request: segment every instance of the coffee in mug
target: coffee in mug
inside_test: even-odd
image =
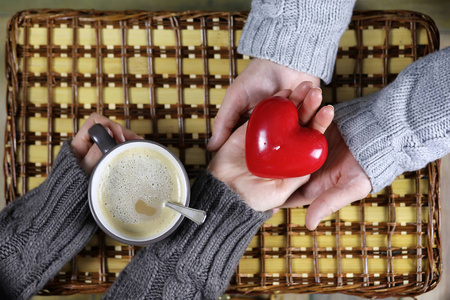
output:
[[[91,175],[91,180],[89,189],[91,210],[97,222],[105,232],[120,241],[135,245],[144,245],[162,239],[173,231],[182,220],[182,216],[174,210],[164,207],[168,201],[187,206],[189,197],[189,183],[186,172],[179,160],[165,147],[153,142],[142,140],[135,140],[116,145],[106,152]]]

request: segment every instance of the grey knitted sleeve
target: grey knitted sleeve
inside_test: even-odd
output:
[[[412,171],[424,167],[427,163],[442,157],[450,151],[450,47],[429,55],[411,64],[400,73],[396,80],[385,88],[378,92],[364,97],[340,104],[335,107],[335,120],[344,139],[350,150],[371,180],[373,192],[377,192],[392,182],[399,175],[406,171]]]
[[[97,227],[90,214],[87,199],[88,176],[80,167],[70,149],[69,143],[64,143],[53,165],[52,171],[47,179],[38,187],[5,207],[0,213],[0,299],[28,299],[37,292],[75,255],[83,248],[95,231]]]
[[[335,62],[339,41],[350,21],[355,0],[252,0],[252,7],[241,37],[238,48],[239,53],[268,60],[318,77],[328,84],[331,80]]]
[[[191,206],[195,208],[207,210],[207,218],[205,223],[199,226],[188,220],[183,221],[181,227],[173,234],[161,242],[146,247],[140,250],[132,262],[125,268],[105,295],[104,299],[217,299],[225,290],[247,246],[262,224],[271,216],[271,212],[260,213],[249,208],[232,190],[209,173],[203,173],[196,181],[192,189]]]

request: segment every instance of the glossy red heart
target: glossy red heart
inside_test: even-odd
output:
[[[326,159],[328,151],[327,141],[323,134],[314,129],[299,126],[298,113],[296,106],[288,99],[280,97],[271,97],[259,103],[253,111],[250,117],[247,129],[246,136],[245,153],[248,170],[253,174],[260,177],[269,178],[284,178],[304,176],[312,173],[317,170],[322,166]]]

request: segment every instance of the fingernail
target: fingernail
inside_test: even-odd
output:
[[[212,143],[213,139],[214,141],[214,136],[211,136],[208,141],[208,144]]]

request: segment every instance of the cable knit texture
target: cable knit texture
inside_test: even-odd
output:
[[[64,143],[53,165],[52,171],[48,178],[38,187],[10,204],[0,212],[0,299],[28,299],[40,290],[72,257],[78,253],[89,240],[94,233],[97,227],[90,214],[87,198],[88,176],[80,167],[70,149],[69,143]]]
[[[203,173],[196,181],[192,189],[191,206],[207,211],[207,218],[204,224],[198,225],[186,219],[177,231],[163,241],[140,250],[132,262],[125,268],[105,295],[104,299],[217,299],[226,289],[238,263],[244,253],[247,246],[262,224],[272,216],[271,212],[257,212],[247,206],[239,196],[223,183],[209,173]]]
[[[380,91],[361,98],[340,104],[335,107],[335,120],[346,143],[350,150],[371,180],[373,192],[377,192],[392,182],[396,177],[404,172],[416,170],[424,167],[427,163],[442,157],[450,151],[450,47],[425,57],[410,65],[402,71],[394,82]]]
[[[340,38],[346,29],[350,21],[355,0],[252,0],[252,7],[241,37],[238,48],[239,53],[272,61],[281,65],[319,77],[327,84],[331,81],[333,71]]]

